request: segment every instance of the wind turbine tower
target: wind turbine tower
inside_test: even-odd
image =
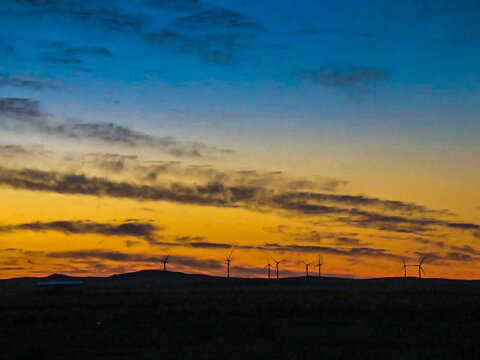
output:
[[[317,268],[318,266],[318,276],[320,277],[322,276],[321,269],[321,268],[323,264],[322,263],[322,259],[320,254],[318,257],[318,262],[316,266]]]
[[[421,260],[419,264],[417,265],[413,265],[418,267],[418,270],[419,278],[423,277],[422,276],[422,271],[425,276],[426,274],[423,269],[422,264],[424,262],[425,258],[425,255]]]
[[[274,258],[272,256],[272,258],[276,264],[276,278],[279,279],[279,264],[285,260],[286,259],[283,259],[279,261],[278,261]]]
[[[309,275],[309,267],[311,264],[312,263],[307,263],[304,261],[302,262],[305,264],[306,274],[307,278]]]
[[[406,264],[404,259],[403,261],[403,265],[404,275],[405,279],[407,276],[407,267],[418,267],[418,278],[422,279],[422,272],[425,276],[426,275],[425,271],[423,269],[422,265],[425,259],[425,256],[424,256],[419,263],[419,264],[412,265],[414,264]]]
[[[271,269],[272,265],[270,264],[269,257],[267,260],[267,265],[264,267],[267,268],[268,275],[268,279],[272,278],[271,277]]]
[[[163,262],[164,271],[167,271],[166,266],[168,262],[168,259],[170,255],[170,253],[163,259],[162,263]]]
[[[232,250],[229,256],[226,260],[223,261],[226,262],[227,266],[227,278],[231,277],[230,276],[230,263],[232,259],[233,250]]]

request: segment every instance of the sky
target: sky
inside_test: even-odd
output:
[[[0,10],[0,278],[59,274],[102,276],[145,269],[163,269],[162,259],[171,252],[169,270],[225,276],[225,260],[233,249],[232,276],[264,277],[270,259],[281,260],[281,276],[303,276],[306,262],[315,265],[321,255],[325,275],[357,278],[403,276],[402,263],[415,264],[425,256],[426,277],[480,278],[480,46],[480,4],[474,0],[301,0],[217,0],[2,0]]]

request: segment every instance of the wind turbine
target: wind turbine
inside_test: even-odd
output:
[[[272,278],[271,277],[271,270],[272,264],[271,266],[270,261],[268,257],[267,260],[267,265],[264,267],[267,268],[268,275],[268,279]]]
[[[272,256],[272,258],[276,264],[276,278],[279,279],[279,264],[284,261],[286,260],[284,259],[283,259],[279,261],[278,261],[274,258]]]
[[[305,265],[306,271],[306,275],[308,278],[309,274],[309,267],[311,263],[307,263],[304,261],[303,262]]]
[[[170,252],[163,260],[164,271],[168,271],[166,269],[166,264],[168,263],[168,259],[170,255]]]
[[[322,263],[322,259],[320,254],[318,257],[318,264],[314,267],[318,267],[318,276],[321,277],[321,268],[323,264]]]
[[[232,259],[233,249],[230,254],[226,260],[222,260],[225,262],[226,262],[227,266],[227,278],[231,277],[230,276],[230,263]]]
[[[421,276],[422,273],[422,271],[425,276],[426,274],[423,269],[422,264],[424,262],[425,258],[425,255],[421,260],[419,264],[417,265],[413,265],[418,267],[419,278],[421,278],[422,274]]]
[[[426,275],[425,271],[423,269],[422,265],[425,259],[425,255],[418,264],[406,264],[404,259],[403,261],[403,265],[404,275],[405,279],[407,276],[407,267],[418,267],[418,278],[421,278],[422,276],[422,272],[425,276]]]
[[[403,263],[404,277],[405,278],[407,278],[407,266],[410,266],[405,263],[405,259],[402,259]]]

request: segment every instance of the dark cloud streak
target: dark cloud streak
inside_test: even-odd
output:
[[[59,137],[66,139],[91,140],[112,144],[132,147],[141,146],[157,149],[178,157],[201,157],[203,153],[221,153],[220,149],[197,142],[182,142],[170,137],[158,137],[133,130],[129,128],[112,123],[92,122],[82,122],[58,124],[51,121],[52,116],[42,110],[39,102],[30,98],[12,98],[0,98],[0,128],[7,130],[26,130]]]
[[[5,226],[0,226],[0,232],[6,232],[24,230],[39,232],[52,231],[56,231],[68,234],[96,234],[108,236],[131,236],[141,238],[148,241],[153,241],[157,231],[163,230],[150,223],[131,222],[127,222],[120,224],[110,224],[98,223],[87,221],[56,221],[52,222],[36,222]]]
[[[337,88],[352,87],[360,85],[366,85],[388,81],[391,75],[387,72],[383,70],[367,67],[350,70],[346,69],[331,67],[333,68],[324,68],[317,71],[300,71],[300,79],[307,80],[328,87]]]

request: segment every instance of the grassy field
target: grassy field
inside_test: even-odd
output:
[[[6,280],[0,283],[0,339],[1,359],[268,359],[480,359],[480,285],[476,282],[406,279],[355,280],[306,278],[274,280],[222,279],[146,272],[105,279],[86,279],[84,289],[55,291],[34,289],[35,279]]]

